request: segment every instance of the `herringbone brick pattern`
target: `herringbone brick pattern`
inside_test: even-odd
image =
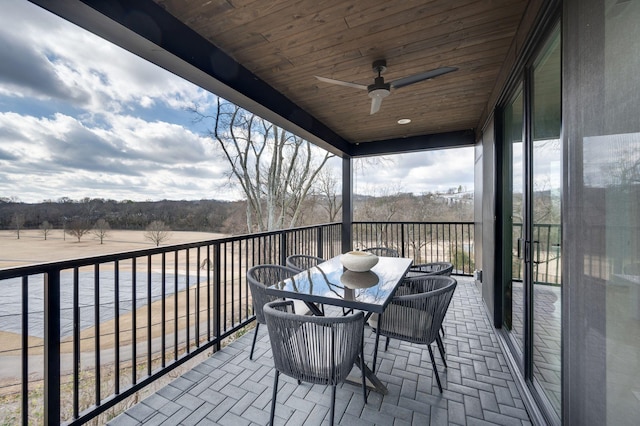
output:
[[[440,394],[435,381],[426,347],[392,340],[387,352],[380,350],[376,375],[388,386],[389,393],[384,396],[376,392],[369,392],[368,403],[364,404],[360,387],[348,383],[338,387],[336,394],[336,424],[353,426],[392,425],[529,425],[529,418],[481,302],[481,296],[470,278],[456,277],[459,283],[445,321],[445,341],[448,370],[444,368],[434,347],[444,391]],[[253,332],[242,337],[113,420],[110,424],[114,426],[139,425],[268,425],[273,379],[273,367],[267,330],[264,326],[260,331],[253,362],[248,359]],[[277,397],[276,425],[324,425],[329,423],[331,389],[325,386],[302,384],[282,375]],[[371,364],[375,335],[368,327],[365,331],[365,359]]]

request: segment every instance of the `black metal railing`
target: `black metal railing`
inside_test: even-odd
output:
[[[453,274],[464,275],[471,275],[474,270],[474,222],[353,222],[353,246],[357,249],[363,249],[369,247],[382,246],[396,249],[404,257],[413,258],[415,264],[434,262],[451,262],[454,266]]]
[[[0,350],[4,371],[15,371],[15,377],[2,377],[0,388],[3,410],[2,424],[82,424],[96,417],[195,356],[209,349],[219,349],[223,340],[254,320],[249,290],[245,278],[246,268],[263,263],[284,263],[287,254],[308,253],[328,258],[341,253],[341,224],[328,224],[107,255],[0,270],[0,289],[4,297],[0,312],[0,328],[5,334],[19,336],[15,343],[4,342]]]
[[[6,339],[0,347],[3,371],[15,371],[14,377],[1,377],[0,396],[3,406],[1,424],[81,424],[95,418],[181,365],[206,351],[219,349],[224,339],[236,333],[255,319],[245,275],[247,269],[254,265],[267,263],[284,264],[287,255],[299,253],[311,254],[328,259],[342,252],[342,224],[335,223],[191,243],[0,270],[0,288],[3,302],[0,308],[0,330],[7,336],[18,336],[12,341]],[[473,223],[357,222],[353,224],[354,249],[381,245],[398,249],[402,256],[414,258],[414,262],[451,261],[456,267],[454,273],[469,275],[473,270]]]

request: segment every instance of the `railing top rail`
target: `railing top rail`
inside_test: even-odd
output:
[[[353,221],[352,224],[354,225],[369,224],[392,225],[422,224],[439,224],[462,225],[472,225],[475,223],[472,221],[457,221],[459,222],[451,221],[386,221],[382,222],[378,221]]]

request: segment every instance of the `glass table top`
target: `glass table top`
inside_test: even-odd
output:
[[[341,264],[339,255],[308,270],[302,272],[289,279],[280,282],[267,288],[268,293],[283,297],[294,298],[309,302],[335,305],[372,312],[382,313],[398,285],[404,277],[413,260],[408,258],[380,257],[378,262],[369,272],[353,272],[345,269]]]

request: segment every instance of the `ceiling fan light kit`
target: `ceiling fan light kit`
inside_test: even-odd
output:
[[[456,71],[458,67],[443,67],[395,80],[390,83],[385,83],[382,74],[387,70],[386,60],[381,59],[373,62],[372,69],[378,75],[374,79],[374,83],[367,86],[355,83],[316,76],[317,79],[324,82],[368,91],[368,96],[372,99],[370,115],[379,111],[383,99],[390,95],[391,88],[397,89],[403,87],[436,77],[451,72]]]
[[[370,90],[368,94],[372,101],[371,106],[371,110],[370,114],[376,113],[380,108],[382,101],[385,97],[389,96],[391,90],[383,88],[375,88]]]

